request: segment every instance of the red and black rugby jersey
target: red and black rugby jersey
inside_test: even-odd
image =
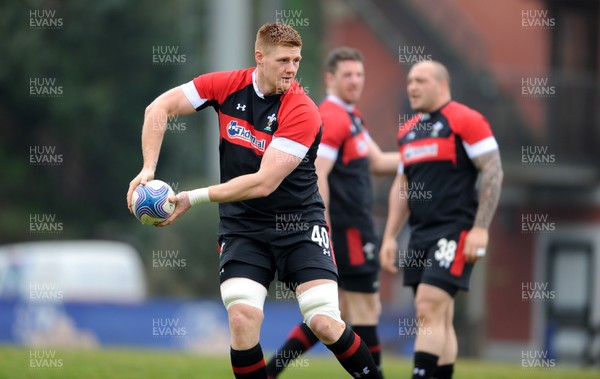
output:
[[[269,146],[303,159],[297,168],[285,178],[279,187],[267,197],[243,201],[220,204],[220,233],[239,233],[256,231],[275,226],[279,216],[292,214],[301,216],[303,222],[324,221],[323,203],[318,191],[314,161],[321,135],[321,120],[316,106],[295,80],[286,93],[267,96],[261,93],[256,83],[255,67],[243,70],[211,73],[199,76],[180,87],[197,111],[211,105],[217,112],[219,117],[220,147],[220,168],[221,182],[226,182],[238,176],[258,172],[263,154]]]
[[[345,103],[337,97],[329,96],[320,104],[319,109],[323,123],[323,134],[317,155],[335,161],[328,178],[330,196],[329,211],[332,224],[349,225],[371,221],[372,192],[369,167],[368,133],[363,124],[363,118],[359,111],[353,106]]]
[[[457,102],[451,101],[440,109],[430,114],[419,114],[407,121],[399,130],[398,139],[401,161],[397,172],[406,174],[408,181],[406,194],[410,211],[411,243],[432,243],[450,230],[472,228],[478,205],[478,195],[475,187],[478,171],[470,160],[480,155],[498,149],[497,143],[492,133],[489,123],[480,113]]]

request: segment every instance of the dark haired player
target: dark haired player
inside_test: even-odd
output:
[[[302,90],[295,79],[301,57],[302,42],[299,33],[290,26],[273,23],[263,25],[258,31],[255,46],[256,67],[237,71],[208,73],[162,94],[146,109],[142,137],[143,169],[130,184],[127,200],[131,210],[131,193],[137,185],[153,178],[168,117],[180,114],[189,114],[211,106],[219,115],[221,184],[182,193],[170,199],[176,203],[176,211],[159,226],[170,225],[194,205],[208,201],[220,203],[220,267],[221,295],[228,312],[231,336],[231,364],[236,378],[267,378],[266,369],[259,338],[265,297],[276,270],[281,281],[297,283],[296,296],[305,321],[322,342],[334,353],[344,368],[354,377],[380,378],[375,365],[364,343],[340,318],[337,289],[337,270],[332,257],[322,200],[318,192],[314,162],[321,134],[321,121],[316,106]],[[278,214],[301,214],[309,228],[296,233],[279,234],[274,231]]]
[[[470,276],[474,263],[485,254],[488,243],[488,229],[499,199],[503,174],[497,142],[486,119],[479,113],[451,99],[448,71],[440,62],[425,61],[412,66],[407,79],[407,90],[411,107],[420,114],[411,119],[400,129],[398,137],[401,162],[398,169],[398,174],[390,191],[388,218],[380,253],[382,267],[391,272],[398,272],[395,263],[399,258],[396,237],[408,216],[411,229],[411,236],[408,249],[415,254],[405,254],[409,259],[404,263],[404,285],[413,287],[415,294],[415,305],[420,327],[431,332],[417,334],[415,343],[413,379],[430,378],[447,379],[452,377],[458,349],[455,331],[453,327],[454,297],[458,290],[468,290]],[[431,194],[428,201],[423,201],[422,196],[413,196],[410,191],[426,191]],[[474,187],[479,174],[481,175],[478,193]]]
[[[381,310],[378,275],[380,268],[377,252],[377,238],[371,214],[372,196],[370,173],[394,175],[398,165],[399,157],[397,152],[384,153],[370,137],[363,124],[363,118],[355,105],[361,97],[365,79],[362,53],[354,48],[341,47],[331,51],[326,59],[325,70],[327,97],[320,105],[319,109],[323,123],[323,134],[315,163],[318,176],[319,191],[325,202],[327,219],[332,231],[332,239],[339,272],[339,290],[343,319],[353,325],[352,329],[364,340],[380,371],[380,348],[377,327]],[[275,378],[292,360],[312,347],[318,340],[306,324],[301,323],[290,332],[287,340],[267,366],[269,377]]]

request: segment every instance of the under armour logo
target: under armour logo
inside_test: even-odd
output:
[[[330,253],[329,249],[325,248],[321,250],[323,250],[323,255],[331,256],[331,251]]]
[[[422,369],[415,367],[412,374],[424,377],[425,375],[425,369]]]
[[[219,275],[223,274],[224,272],[224,268],[222,268],[219,273]]]
[[[238,110],[245,111],[246,107],[246,105],[242,105],[239,103],[238,102],[236,109]]]
[[[355,378],[359,378],[364,376],[362,375],[366,375],[370,373],[370,372],[367,366],[365,366],[361,372],[354,372],[353,374]]]

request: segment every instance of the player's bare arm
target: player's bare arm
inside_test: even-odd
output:
[[[131,196],[136,187],[140,184],[146,184],[149,180],[153,179],[157,164],[161,146],[168,119],[176,115],[194,114],[195,110],[186,97],[180,87],[176,87],[162,94],[153,101],[145,110],[144,121],[142,131],[142,143],[143,167],[140,172],[130,183],[127,195],[127,204],[131,213]]]
[[[383,152],[379,147],[371,138],[368,142],[369,153],[370,173],[377,175],[392,175],[396,173],[398,168],[399,160],[399,152]]]
[[[319,192],[323,200],[325,207],[325,216],[327,224],[331,227],[331,224],[328,210],[329,208],[329,193],[330,195],[329,187],[328,176],[331,171],[334,167],[335,161],[327,158],[317,156],[315,163],[316,171],[318,178],[318,182]]]
[[[396,273],[398,269],[395,264],[398,253],[398,248],[396,239],[404,224],[409,214],[407,190],[407,177],[403,174],[398,174],[395,179],[389,192],[388,209],[388,215],[380,252],[380,263],[382,268],[391,273]]]
[[[267,196],[277,189],[283,180],[298,166],[302,159],[293,155],[283,152],[273,147],[268,147],[261,161],[260,169],[256,173],[244,175],[236,177],[225,183],[217,184],[201,190],[205,191],[205,201],[220,203],[240,201],[263,197]],[[184,191],[168,200],[176,204],[176,208],[173,214],[166,220],[157,226],[166,226],[171,224],[191,208],[190,195],[190,191]]]
[[[479,203],[473,227],[466,237],[464,252],[466,256],[467,262],[475,262],[481,255],[485,254],[488,242],[488,229],[498,204],[500,195],[503,173],[499,151],[495,150],[481,155],[472,159],[472,162],[481,173],[479,195]]]
[[[176,87],[162,94],[157,98],[146,108],[142,133],[142,150],[144,162],[144,168],[155,169],[168,119],[174,116],[190,114],[195,112],[195,110],[186,97],[180,87]]]
[[[479,205],[474,224],[476,226],[487,229],[491,222],[499,201],[503,176],[503,172],[501,162],[499,151],[495,150],[481,155],[472,160],[477,169],[481,171],[481,175],[479,195]]]
[[[273,147],[268,147],[262,159],[259,171],[253,174],[243,175],[233,179],[227,182],[209,187],[209,196],[211,202],[228,202],[239,201],[268,196],[279,187],[281,183],[300,163],[303,159],[284,152]]]

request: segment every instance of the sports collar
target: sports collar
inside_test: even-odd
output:
[[[356,107],[352,104],[348,104],[338,97],[334,95],[327,95],[326,99],[341,106],[342,107],[348,112],[352,113]]]
[[[256,79],[256,68],[252,73],[252,78],[253,86],[254,90],[257,95],[258,96],[263,99],[265,98],[265,96],[260,90],[257,84]]]

